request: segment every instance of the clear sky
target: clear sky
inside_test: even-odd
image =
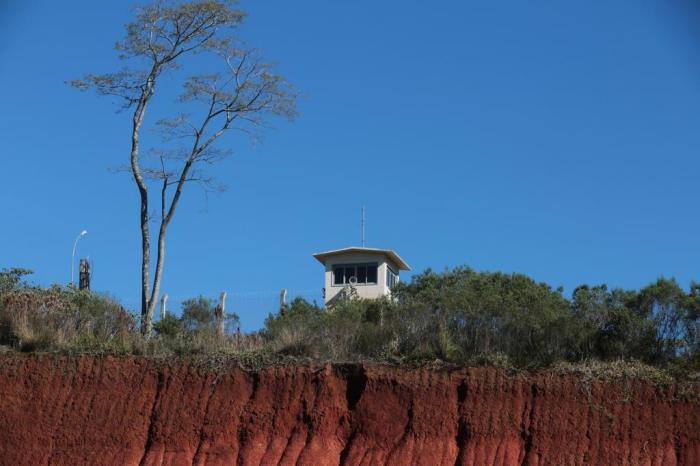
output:
[[[360,207],[367,205],[367,246],[395,248],[416,271],[467,264],[477,269],[524,273],[570,292],[581,283],[640,288],[661,275],[676,277],[683,286],[700,277],[700,157],[700,16],[690,0],[500,1],[358,1],[354,2],[269,0],[241,3],[251,16],[239,34],[250,44],[259,48],[302,93],[299,118],[293,122],[279,121],[259,145],[237,136],[224,141],[236,154],[218,167],[228,192],[207,196],[191,185],[170,227],[163,287],[173,302],[200,294],[215,297],[223,289],[233,296],[228,307],[241,313],[244,329],[256,329],[274,306],[279,288],[319,300],[323,271],[311,253],[360,243]],[[63,83],[86,72],[107,72],[120,66],[112,48],[130,17],[129,1],[0,1],[0,204],[0,267],[22,266],[34,269],[37,284],[69,281],[72,242],[83,227],[90,232],[78,245],[78,255],[94,261],[93,287],[116,296],[128,307],[138,310],[140,249],[137,191],[130,177],[108,170],[129,160],[129,113],[115,113],[111,100],[73,90]],[[173,97],[159,94],[153,104],[167,113]]]

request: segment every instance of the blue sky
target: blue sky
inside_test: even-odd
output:
[[[260,145],[238,136],[225,139],[235,155],[217,167],[220,179],[230,187],[226,193],[207,196],[191,185],[169,230],[164,288],[174,302],[200,294],[215,296],[223,289],[233,296],[228,306],[241,314],[245,329],[257,329],[274,305],[279,288],[319,300],[323,269],[311,256],[312,252],[360,243],[360,206],[367,205],[367,246],[394,248],[418,271],[468,264],[478,269],[525,273],[571,292],[578,283],[607,283],[611,286],[640,287],[662,275],[676,277],[683,286],[700,277],[700,182],[700,40],[697,8],[688,0],[556,2],[534,1],[344,2],[271,0],[241,3],[250,15],[240,34],[248,43],[260,49],[302,93],[297,121],[278,121]],[[52,1],[3,1],[0,5],[0,141],[0,197],[4,217],[0,231],[0,267],[21,266],[34,269],[37,284],[69,281],[72,241],[83,227],[90,232],[79,244],[79,255],[94,261],[94,288],[112,294],[133,310],[138,307],[140,250],[137,190],[129,177],[108,170],[127,161],[129,145],[129,113],[115,113],[111,100],[73,90],[63,83],[86,72],[107,72],[120,66],[112,49],[131,13],[126,2]],[[175,107],[166,91],[153,103],[164,115]]]

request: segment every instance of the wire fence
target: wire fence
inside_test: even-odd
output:
[[[266,317],[271,313],[279,312],[281,290],[273,291],[262,291],[240,292],[229,290],[222,290],[227,292],[225,304],[227,313],[236,313],[240,316],[242,330],[251,331],[259,329],[263,324]],[[297,297],[322,307],[324,302],[322,290],[296,289],[287,289],[286,302],[288,304]],[[182,302],[195,297],[176,294],[171,294],[166,291],[160,295],[168,294],[166,309],[168,314],[180,315],[182,311]],[[140,301],[133,299],[120,299],[121,304],[126,308],[136,311],[140,310]],[[204,295],[218,303],[218,294],[212,296]],[[158,306],[154,318],[159,319],[160,313]]]

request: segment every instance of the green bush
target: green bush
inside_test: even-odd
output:
[[[561,291],[523,275],[475,271],[465,266],[438,273],[428,270],[393,288],[392,298],[373,300],[347,299],[326,310],[297,297],[281,312],[269,315],[261,332],[246,335],[239,332],[240,320],[236,314],[226,314],[224,335],[217,333],[217,308],[214,300],[201,296],[183,301],[181,316],[168,315],[154,324],[154,334],[146,339],[136,330],[134,317],[108,296],[57,286],[42,290],[22,282],[27,270],[11,269],[0,272],[0,344],[25,351],[97,352],[144,355],[197,355],[214,360],[229,356],[258,364],[292,357],[334,362],[373,361],[421,363],[439,361],[462,365],[493,365],[509,368],[536,368],[562,364],[591,364],[599,360],[604,368],[619,360],[635,360],[679,375],[700,373],[700,284],[692,283],[687,293],[673,280],[662,278],[640,290],[608,289],[606,285],[579,286],[568,300]]]
[[[555,289],[521,274],[478,272],[465,266],[441,273],[427,271],[414,277],[410,283],[399,284],[393,291],[394,299],[342,301],[326,311],[299,299],[295,300],[284,313],[269,316],[262,333],[267,348],[277,353],[336,361],[349,361],[362,359],[428,361],[439,360],[459,364],[493,363],[505,367],[546,367],[560,361],[638,359],[647,363],[662,365],[675,364],[690,368],[698,358],[698,318],[700,314],[700,285],[692,284],[690,293],[683,292],[675,281],[662,279],[640,291],[610,290],[605,286],[582,286],[576,289],[571,300],[564,297],[561,289]]]
[[[268,347],[274,351],[282,354],[296,356],[311,355],[314,348],[318,346],[318,335],[323,327],[322,322],[324,315],[323,311],[317,306],[311,304],[300,298],[295,298],[285,311],[275,315],[270,314],[265,322],[265,328],[262,334],[263,339]]]
[[[87,350],[111,347],[119,348],[125,346],[135,331],[134,317],[110,297],[68,287],[55,286],[48,289],[26,287],[5,293],[0,298],[0,344],[12,346],[25,351],[30,351],[69,348],[79,348]]]
[[[181,319],[172,314],[167,314],[166,316],[154,324],[154,330],[157,335],[167,338],[175,338],[184,333],[185,327]]]
[[[242,341],[237,332],[240,326],[240,320],[237,314],[229,313],[224,316],[224,335],[218,335],[216,328],[217,318],[215,300],[200,296],[182,301],[182,312],[180,317],[169,314],[154,324],[155,336],[149,339],[149,343],[145,346],[144,351],[150,354],[173,354],[180,355],[221,353],[237,351],[241,345],[248,342]]]
[[[24,268],[10,268],[0,270],[0,297],[5,294],[27,286],[24,282],[24,277],[33,273],[32,270]]]

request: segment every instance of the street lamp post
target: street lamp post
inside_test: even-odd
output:
[[[71,268],[71,286],[73,286],[74,282],[74,271],[75,259],[75,255],[77,244],[80,238],[85,235],[87,234],[87,230],[82,230],[75,240],[72,253]]]

